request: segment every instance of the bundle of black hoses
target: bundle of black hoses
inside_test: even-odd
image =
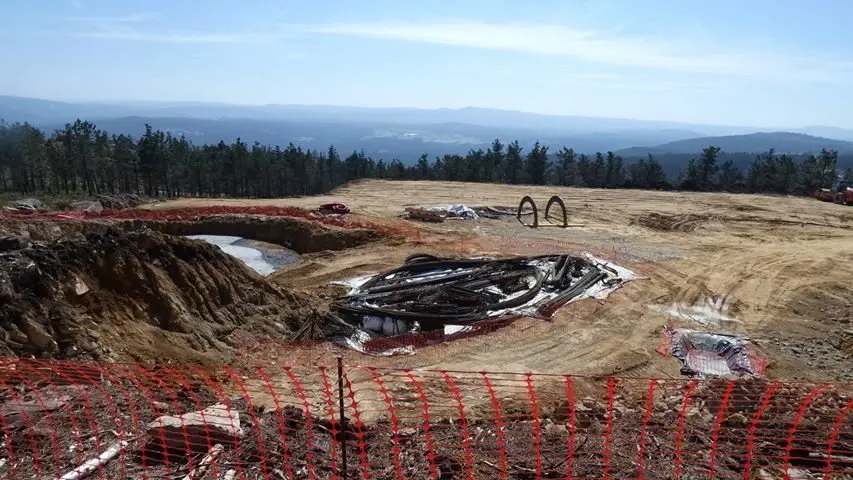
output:
[[[330,308],[341,317],[357,325],[367,316],[418,322],[424,330],[438,329],[447,324],[465,324],[491,317],[493,312],[520,307],[532,301],[541,293],[550,293],[553,297],[539,310],[552,312],[608,276],[599,267],[583,259],[566,255],[553,255],[499,259],[448,259],[425,254],[417,254],[409,257],[403,266],[377,275],[361,286],[359,292],[335,301]]]

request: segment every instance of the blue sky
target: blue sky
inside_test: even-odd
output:
[[[477,0],[386,1],[372,0],[148,0],[141,2],[114,0],[3,0],[0,6],[0,94],[64,100],[177,101],[210,101],[246,104],[309,104],[419,107],[423,108],[481,106],[554,114],[615,117],[753,126],[793,127],[811,125],[853,126],[853,3],[836,0],[719,0],[711,2],[684,0],[534,0],[529,1]]]

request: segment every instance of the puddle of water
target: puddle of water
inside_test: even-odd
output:
[[[239,259],[259,274],[266,276],[287,265],[295,263],[299,260],[298,254],[281,246],[242,238],[234,236],[208,235],[188,235],[187,238],[205,241],[218,247],[224,252]]]

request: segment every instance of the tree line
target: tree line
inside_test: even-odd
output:
[[[165,197],[188,196],[283,197],[324,193],[351,180],[366,178],[455,181],[613,188],[668,189],[793,194],[807,194],[828,184],[837,177],[838,152],[827,150],[808,155],[780,154],[772,150],[761,154],[725,153],[716,147],[707,147],[695,156],[668,155],[626,159],[612,152],[584,154],[567,147],[555,150],[538,142],[526,149],[516,141],[506,143],[496,139],[488,148],[472,150],[465,155],[448,154],[430,159],[426,153],[410,166],[397,159],[374,159],[356,150],[344,157],[332,146],[323,152],[290,144],[284,147],[247,143],[239,139],[231,143],[194,145],[185,138],[147,126],[143,135],[136,139],[124,134],[110,134],[97,128],[93,122],[78,120],[49,135],[28,123],[0,123],[0,191],[24,194],[97,194],[134,193]],[[672,174],[672,165],[681,165],[680,170]]]

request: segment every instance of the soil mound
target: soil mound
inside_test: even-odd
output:
[[[247,334],[267,338],[287,338],[304,322],[320,315],[307,295],[274,286],[236,259],[205,242],[167,235],[148,230],[129,232],[104,225],[97,231],[87,232],[84,239],[32,244],[26,237],[0,242],[0,355],[9,355],[64,358],[79,357],[125,360],[167,360],[201,362],[231,360],[235,353],[235,339]]]

